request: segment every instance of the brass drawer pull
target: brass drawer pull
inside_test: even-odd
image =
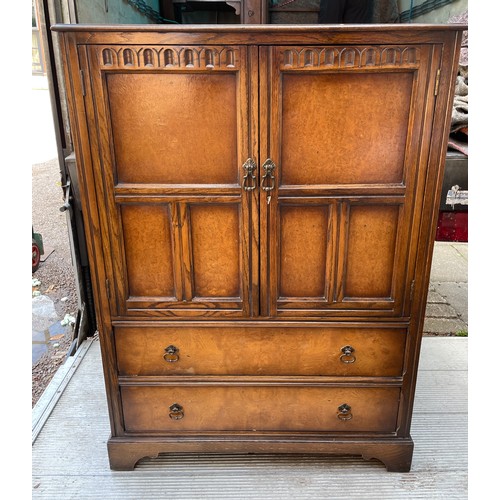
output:
[[[171,363],[173,362],[177,362],[179,359],[179,350],[176,346],[172,345],[171,345],[166,348],[165,349],[165,353],[163,356],[165,360],[166,361]]]
[[[184,416],[184,411],[182,406],[176,403],[173,403],[169,408],[170,412],[169,413],[169,417],[174,420],[179,420],[183,418]]]
[[[245,191],[253,191],[256,187],[256,177],[254,173],[257,167],[256,163],[252,158],[248,158],[243,165],[243,168],[245,172],[242,183],[242,186]]]
[[[342,353],[340,357],[340,361],[346,364],[354,363],[356,361],[356,357],[353,354],[356,350],[351,346],[348,345],[341,348]]]
[[[268,158],[264,163],[262,167],[264,171],[264,175],[261,181],[261,189],[267,193],[267,204],[269,204],[271,200],[271,192],[275,186],[275,181],[274,172],[276,168],[275,164],[272,160]]]
[[[351,412],[351,408],[348,404],[344,403],[338,407],[338,412],[337,416],[340,420],[345,421],[352,420],[353,416]]]

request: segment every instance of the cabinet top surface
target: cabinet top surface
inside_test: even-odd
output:
[[[56,24],[51,29],[71,39],[78,44],[181,44],[188,43],[250,45],[341,44],[422,44],[444,43],[458,38],[468,26],[461,24],[405,24],[321,25],[183,25],[112,25]]]
[[[56,24],[51,27],[52,31],[67,32],[152,32],[163,33],[178,32],[197,33],[201,32],[244,33],[264,33],[268,34],[303,33],[353,33],[390,32],[411,33],[446,31],[463,31],[468,29],[467,25],[455,23],[447,24],[321,24],[299,25],[254,24],[236,25],[193,24],[189,25],[185,24],[179,25],[170,24],[166,25],[160,24],[130,25],[126,24],[118,25],[94,24]]]

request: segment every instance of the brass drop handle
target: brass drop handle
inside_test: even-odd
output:
[[[243,165],[243,169],[245,172],[242,183],[242,186],[245,191],[253,191],[256,187],[256,177],[254,173],[257,167],[257,166],[253,158],[248,158]]]
[[[169,408],[169,417],[174,420],[179,420],[183,418],[184,416],[184,410],[182,406],[176,403],[173,403]]]
[[[341,351],[342,353],[340,357],[340,361],[346,364],[354,363],[356,361],[356,357],[352,354],[356,351],[355,350],[352,346],[347,345],[343,347],[342,346]]]
[[[179,359],[179,350],[176,346],[172,345],[169,345],[169,346],[165,348],[165,352],[163,356],[164,360],[171,363],[173,362],[177,362]]]
[[[264,163],[262,167],[264,171],[264,174],[261,181],[261,189],[267,193],[267,204],[269,204],[271,200],[271,192],[275,186],[275,179],[274,172],[276,168],[275,164],[272,160],[268,158]]]
[[[352,420],[353,416],[351,412],[351,408],[348,404],[344,403],[338,407],[338,411],[337,416],[340,420],[345,421]]]

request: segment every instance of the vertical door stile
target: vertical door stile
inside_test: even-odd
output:
[[[184,296],[183,269],[181,227],[180,202],[172,202],[170,205],[170,214],[172,241],[172,254],[174,257],[174,267],[173,272],[175,296],[177,301],[181,302]]]
[[[343,300],[344,296],[346,261],[346,256],[348,241],[349,209],[349,201],[343,201],[339,203],[338,217],[339,216],[338,228],[339,228],[337,249],[337,264],[336,273],[335,296],[335,301],[340,302]]]
[[[279,52],[277,47],[271,47],[269,51],[268,69],[269,79],[269,86],[268,90],[269,98],[269,105],[268,114],[269,118],[268,139],[268,154],[263,163],[269,158],[276,166],[273,173],[274,177],[274,189],[269,192],[261,190],[261,206],[266,207],[268,225],[269,245],[267,254],[269,259],[268,271],[269,309],[271,316],[277,316],[278,310],[277,300],[280,295],[280,255],[281,251],[280,238],[280,222],[281,204],[279,200],[280,192],[282,165],[282,75],[279,65]],[[270,201],[267,200],[270,195]]]
[[[264,196],[260,186],[262,175],[261,167],[270,153],[270,109],[271,89],[270,60],[269,62],[271,48],[264,46],[259,46],[259,68],[258,66],[259,77],[259,153],[257,162],[259,175],[258,193],[255,194],[259,199],[260,243],[260,306],[261,316],[270,316],[270,264],[269,260],[270,248],[270,233],[268,210]]]
[[[329,206],[328,213],[328,229],[327,244],[326,267],[327,272],[325,279],[325,296],[327,303],[332,304],[335,299],[335,285],[336,271],[335,267],[338,236],[338,209],[337,211],[338,202],[334,200]]]
[[[195,287],[193,281],[194,280],[193,271],[192,237],[190,224],[189,207],[187,203],[179,203],[179,230],[181,238],[181,251],[182,273],[183,292],[182,299],[184,302],[192,300]]]
[[[92,106],[87,107],[88,118],[98,126],[89,128],[97,131],[91,135],[93,157],[92,161],[96,179],[101,180],[95,183],[98,199],[98,209],[100,213],[102,228],[102,232],[107,231],[108,237],[103,239],[103,253],[108,274],[125,275],[123,260],[111,258],[114,253],[112,245],[119,241],[123,248],[123,243],[120,239],[121,229],[121,218],[119,204],[115,202],[114,192],[116,181],[114,170],[114,162],[112,138],[109,120],[110,113],[106,98],[107,86],[106,73],[99,70],[100,63],[98,51],[94,46],[88,46],[80,49],[86,56],[81,60],[86,60],[91,68],[89,75],[90,81],[87,98],[92,102]],[[118,283],[112,279],[111,296],[112,310],[114,314],[124,312],[122,306],[128,291],[128,283]],[[109,213],[115,216],[109,217]],[[104,207],[104,211],[99,209]]]
[[[261,238],[259,215],[259,188],[260,184],[259,151],[259,145],[260,141],[259,132],[259,83],[260,79],[259,70],[259,46],[248,46],[248,66],[247,70],[248,80],[248,118],[249,138],[248,142],[249,156],[255,160],[256,164],[255,177],[256,175],[256,188],[249,192],[250,207],[249,220],[250,239],[249,244],[249,263],[250,269],[249,273],[250,297],[250,316],[259,316],[260,312],[260,258],[259,249]]]
[[[239,231],[241,244],[239,265],[240,285],[240,291],[242,302],[242,312],[244,317],[249,317],[253,315],[253,294],[254,282],[253,275],[254,241],[253,213],[255,209],[252,194],[257,188],[256,180],[252,183],[250,178],[248,186],[244,181],[244,176],[246,172],[242,167],[249,160],[256,161],[252,141],[253,128],[252,121],[252,100],[251,52],[249,47],[241,46],[241,59],[245,61],[239,73],[239,89],[237,102],[238,136],[239,149],[238,153],[239,175],[239,183],[241,187],[239,208]],[[254,189],[250,191],[244,188],[252,187],[254,185]],[[254,170],[253,175],[257,175]]]

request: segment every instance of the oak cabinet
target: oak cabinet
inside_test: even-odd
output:
[[[247,26],[183,27],[65,26],[56,26],[65,51],[66,79],[89,244],[112,432],[108,445],[112,469],[131,469],[140,458],[164,452],[275,452],[357,454],[382,460],[389,470],[410,470],[413,445],[410,435],[411,413],[454,81],[462,26]]]

